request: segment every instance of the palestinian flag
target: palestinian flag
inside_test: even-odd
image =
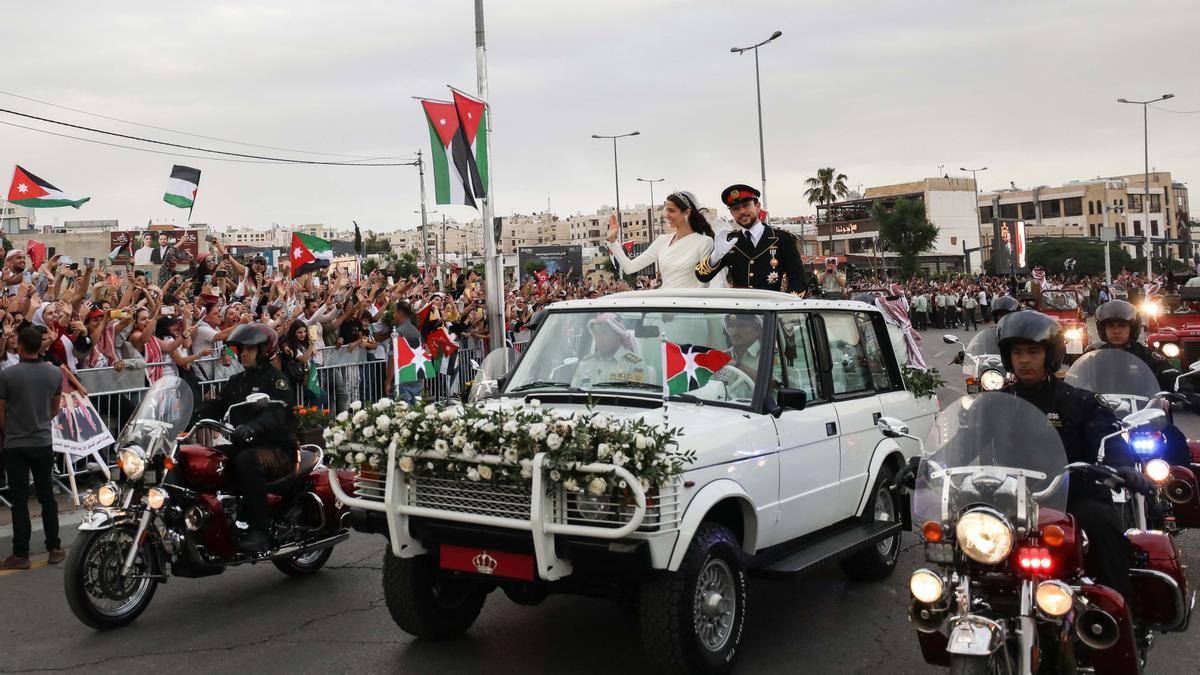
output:
[[[394,378],[396,383],[410,383],[415,382],[422,378],[429,379],[435,375],[434,365],[427,352],[423,347],[419,346],[415,348],[410,345],[407,340],[396,335],[393,339],[393,349],[395,356],[395,374]]]
[[[13,179],[7,199],[13,204],[29,208],[42,208],[70,206],[78,209],[83,204],[90,200],[90,197],[79,199],[70,198],[52,185],[28,172],[18,165],[15,168]]]
[[[477,167],[477,182],[471,183],[475,197],[482,198],[487,197],[489,182],[489,167],[487,127],[487,108],[484,102],[466,95],[456,90],[452,90],[454,104],[458,114],[460,124]]]
[[[194,205],[201,173],[199,169],[178,165],[173,165],[164,197],[164,201],[177,207],[191,209]]]
[[[458,351],[459,347],[444,325],[426,336],[426,348],[432,359],[435,372],[444,373],[448,370],[450,357]]]
[[[330,242],[321,238],[301,233],[293,232],[289,254],[291,278],[295,278],[317,270],[327,268],[331,265],[333,256]]]
[[[668,395],[677,395],[703,387],[715,372],[731,362],[731,356],[723,351],[703,346],[687,344],[676,344],[665,340],[664,345],[664,387]]]
[[[457,204],[477,207],[473,186],[482,184],[474,157],[470,153],[469,143],[460,124],[457,110],[453,103],[428,100],[421,100],[429,126],[432,147],[431,160],[435,182],[435,204]]]

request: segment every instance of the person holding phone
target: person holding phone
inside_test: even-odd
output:
[[[847,284],[846,276],[838,270],[836,257],[830,256],[825,259],[824,268],[817,273],[817,280],[824,297],[828,298],[840,299],[844,297]]]

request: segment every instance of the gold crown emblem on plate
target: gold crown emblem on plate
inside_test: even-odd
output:
[[[478,573],[489,575],[493,574],[498,566],[498,562],[495,558],[491,556],[485,550],[471,559]]]

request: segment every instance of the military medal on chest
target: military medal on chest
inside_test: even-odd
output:
[[[778,267],[779,263],[778,259],[776,257],[777,248],[773,246],[769,249],[771,257],[769,264],[772,269],[767,278],[768,283],[776,283],[779,279],[779,274],[776,268]]]

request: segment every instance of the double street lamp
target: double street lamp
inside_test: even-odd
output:
[[[753,51],[755,58],[755,68],[759,134],[760,156],[761,203],[765,209],[767,203],[766,199],[767,193],[765,170],[765,159],[763,125],[760,77],[759,72],[758,48],[775,40],[782,36],[782,32],[777,30],[766,39],[756,44],[746,47],[734,47],[729,51],[739,55],[747,51]]]
[[[655,215],[656,203],[654,197],[654,183],[664,182],[665,178],[651,179],[637,178],[637,181],[648,183],[650,188],[650,211],[648,223],[649,236],[648,241],[652,242],[655,237],[655,231],[656,219]]]
[[[604,135],[594,134],[590,137],[594,139],[611,139],[613,146],[614,168],[614,175],[616,190],[616,212],[618,228],[618,239],[623,241],[623,228],[621,216],[621,206],[619,192],[619,177],[617,151],[617,139],[640,135],[640,131],[633,131],[628,133],[616,135]]]
[[[1142,225],[1146,239],[1144,248],[1147,260],[1147,281],[1153,278],[1152,264],[1153,250],[1149,220],[1149,173],[1148,150],[1148,108],[1150,104],[1173,98],[1174,94],[1166,93],[1155,99],[1143,101],[1133,101],[1122,98],[1116,99],[1120,103],[1141,105],[1143,109],[1144,135],[1144,172],[1143,219]],[[1159,205],[1165,209],[1170,207],[1165,202],[1166,193],[1164,189],[1163,202]]]

